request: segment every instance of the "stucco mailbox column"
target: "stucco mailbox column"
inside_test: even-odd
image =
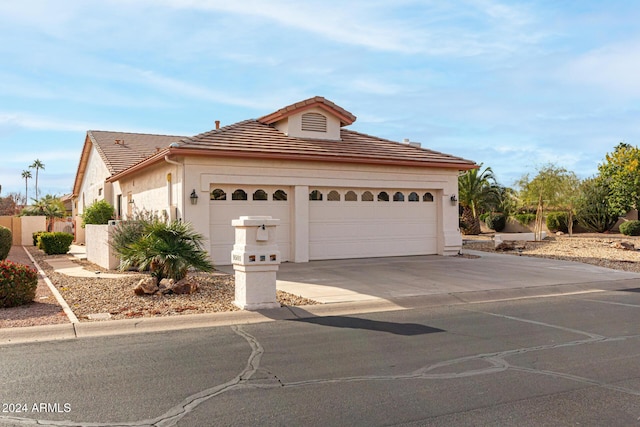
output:
[[[280,220],[267,216],[242,216],[238,219],[233,220],[232,224],[235,228],[235,242],[232,252],[232,261],[235,272],[235,305],[245,310],[255,310],[276,308],[281,307],[276,298],[276,275],[280,262],[280,255],[276,241],[276,226]]]

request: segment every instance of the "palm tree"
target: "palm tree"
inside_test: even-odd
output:
[[[57,197],[56,197],[49,194],[38,200],[34,199],[34,204],[22,211],[22,214],[27,215],[36,215],[45,216],[47,219],[47,231],[52,231],[55,218],[62,218],[66,215],[66,210],[62,201]]]
[[[470,170],[459,176],[458,181],[460,206],[462,207],[462,232],[465,234],[471,234],[475,235],[480,234],[480,225],[479,216],[481,207],[495,197],[495,177],[491,168],[487,166],[483,171],[479,173],[480,168]]]
[[[24,170],[21,175],[25,180],[25,196],[24,203],[25,207],[27,205],[28,197],[28,179],[32,179],[32,175],[30,171],[28,170]]]
[[[36,186],[36,199],[38,199],[38,192],[39,194],[38,185],[38,175],[39,169],[45,170],[45,165],[38,159],[37,159],[28,167],[37,169],[36,170],[35,184]]]
[[[158,220],[142,222],[143,228],[140,239],[120,249],[121,261],[120,269],[125,270],[131,267],[135,267],[142,271],[149,270],[158,281],[167,278],[178,281],[184,278],[190,268],[200,271],[213,271],[214,267],[203,248],[203,236],[194,231],[191,224],[175,220],[168,223]]]

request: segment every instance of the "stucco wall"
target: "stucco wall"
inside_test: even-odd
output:
[[[182,194],[181,181],[181,167],[168,163],[163,163],[131,178],[124,179],[117,184],[123,196],[123,211],[125,215],[129,209],[132,217],[144,210],[158,215],[161,217],[166,214],[170,219],[182,218],[182,209],[179,203]],[[128,206],[127,197],[130,192],[133,202]]]
[[[111,234],[114,227],[107,225],[86,225],[85,229],[86,239],[86,246],[87,260],[107,269],[116,269],[119,264],[119,260],[115,255],[109,244]]]
[[[105,188],[105,180],[111,175],[94,146],[91,148],[87,164],[84,177],[79,190],[76,214],[82,214],[86,208],[96,201],[106,199],[110,204],[114,201],[105,198],[105,194],[112,192],[111,189]]]
[[[20,217],[21,227],[21,245],[26,246],[33,246],[33,233],[40,231],[46,231],[47,227],[46,220],[46,216],[24,216]]]

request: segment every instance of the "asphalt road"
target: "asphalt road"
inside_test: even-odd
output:
[[[541,298],[424,308],[348,316],[322,317],[236,326],[0,346],[0,425],[31,425],[37,418],[41,425],[72,426],[103,425],[135,426],[295,425],[407,425],[411,426],[490,425],[590,425],[627,426],[640,424],[640,288]]]

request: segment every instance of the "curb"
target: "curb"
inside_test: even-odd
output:
[[[24,250],[36,268],[38,272],[45,282],[68,318],[71,323],[76,324],[80,322],[67,303],[57,289],[49,279],[44,271],[31,255],[24,245],[23,247]]]

